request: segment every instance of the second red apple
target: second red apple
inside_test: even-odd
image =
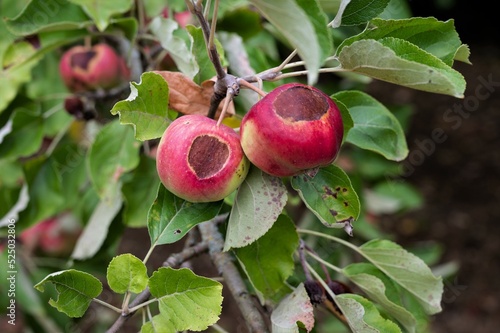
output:
[[[250,161],[266,173],[280,177],[297,175],[309,169],[328,165],[333,162],[339,151],[343,136],[343,123],[339,109],[330,97],[317,88],[298,83],[289,83],[276,88],[255,104],[244,117],[241,124],[241,142],[243,150]]]

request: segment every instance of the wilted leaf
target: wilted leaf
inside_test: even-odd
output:
[[[159,74],[167,81],[170,93],[169,96],[169,107],[174,110],[183,114],[196,114],[207,115],[210,105],[210,100],[213,95],[215,80],[210,80],[204,81],[201,85],[197,85],[194,81],[182,73],[178,72],[164,71],[155,71],[155,73]],[[231,102],[226,115],[234,115],[235,111],[233,102]],[[217,118],[222,110],[222,102],[218,109]]]
[[[227,230],[224,251],[234,248],[242,247],[250,244],[262,236],[270,229],[281,213],[287,201],[287,190],[280,178],[268,175],[256,167],[252,167],[247,176],[239,188],[231,212]]]
[[[295,290],[281,301],[280,304],[276,307],[271,315],[272,329],[272,333],[298,333],[299,329],[296,322],[301,322],[309,333],[314,328],[314,319],[313,308],[306,290],[302,282]]]
[[[33,287],[44,293],[46,283],[52,283],[55,287],[58,294],[58,300],[49,299],[49,304],[56,308],[59,311],[64,313],[70,317],[78,318],[84,315],[93,298],[97,297],[102,291],[102,285],[100,281],[90,274],[72,269],[64,271],[62,271],[50,274]]]

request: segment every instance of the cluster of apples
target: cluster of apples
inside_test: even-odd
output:
[[[339,109],[332,99],[319,89],[299,83],[290,83],[279,86],[256,103],[242,119],[239,134],[233,129],[205,116],[197,115],[189,115],[181,116],[171,123],[161,138],[157,152],[157,170],[161,181],[166,188],[176,195],[190,202],[208,202],[221,200],[239,187],[246,177],[251,163],[270,175],[281,177],[298,175],[311,169],[332,164],[338,153],[343,139],[343,123]]]

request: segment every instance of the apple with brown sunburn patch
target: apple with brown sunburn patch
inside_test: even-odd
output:
[[[81,92],[89,90],[113,88],[119,84],[130,79],[130,71],[126,65],[124,59],[118,55],[112,47],[104,43],[99,43],[91,47],[80,45],[76,45],[65,51],[60,61],[59,68],[61,76],[66,86],[73,92]]]
[[[186,115],[178,118],[170,124],[162,136],[157,151],[157,170],[161,181],[166,189],[183,199],[192,202],[211,202],[221,200],[238,188],[245,178],[249,169],[249,162],[245,156],[241,147],[239,135],[231,128],[222,124],[218,125],[216,121],[201,115]]]
[[[341,115],[337,106],[330,97],[317,88],[298,83],[289,83],[276,88],[256,103],[244,117],[241,124],[241,145],[248,159],[259,168],[270,175],[281,177],[297,175],[314,168],[328,165],[332,163],[339,152],[343,136],[343,124]]]

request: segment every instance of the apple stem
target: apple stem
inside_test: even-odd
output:
[[[85,48],[90,49],[92,47],[91,36],[89,35],[84,38],[84,44]]]
[[[258,87],[256,87],[247,81],[241,78],[239,80],[238,78],[238,83],[242,86],[250,89],[258,93],[261,97],[264,97],[268,94],[267,93]],[[257,83],[258,81],[261,86],[263,80],[258,77],[256,77]]]
[[[234,91],[232,88],[228,88],[227,91],[222,110],[217,122],[217,127],[219,127],[222,122],[224,118],[231,101],[232,101],[234,95]]]

